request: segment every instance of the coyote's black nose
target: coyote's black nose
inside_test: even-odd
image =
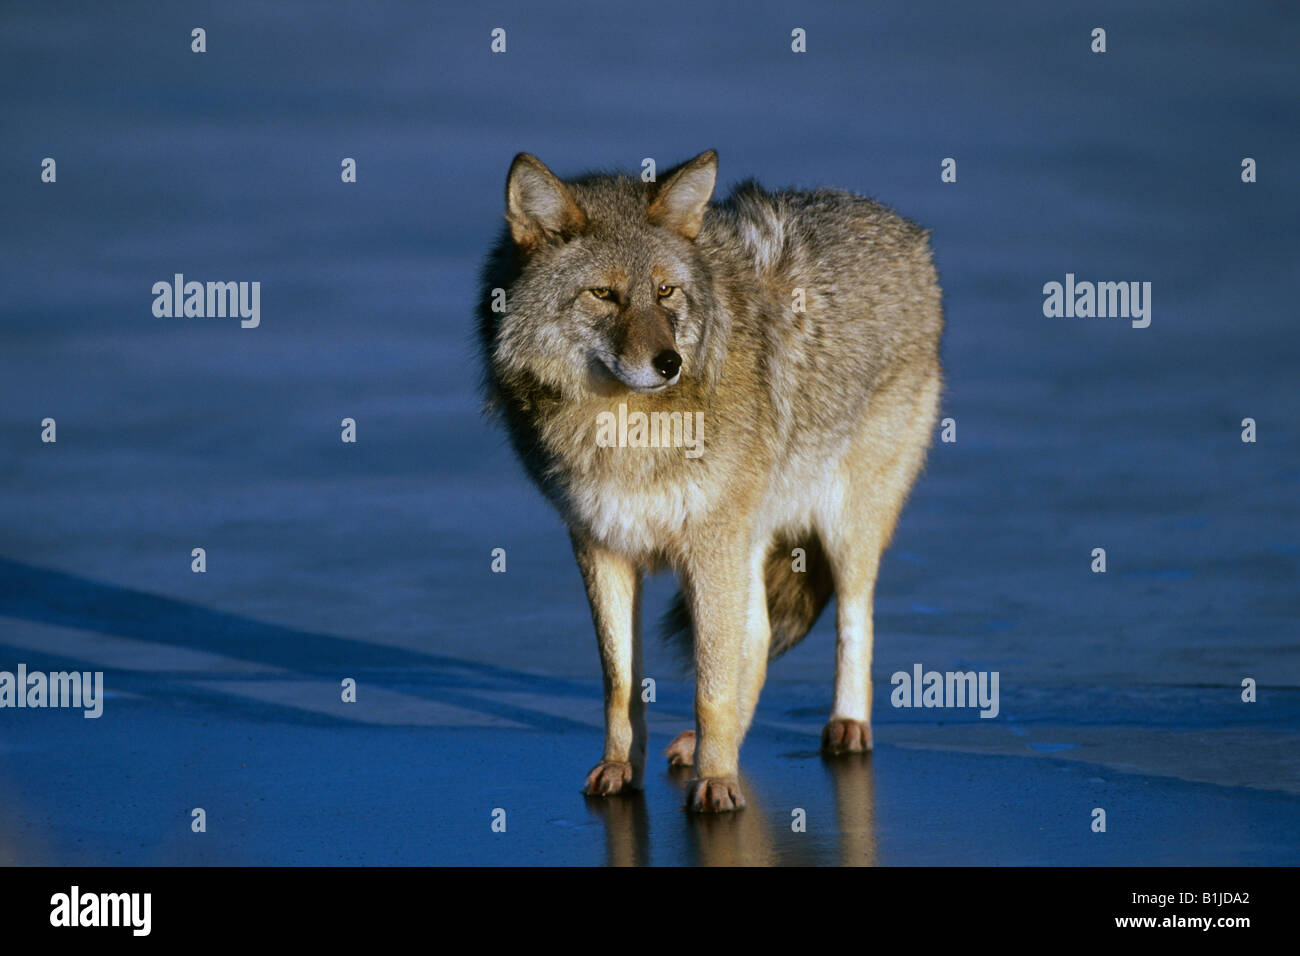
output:
[[[672,379],[680,369],[681,363],[681,356],[673,350],[663,350],[654,357],[653,364],[656,370],[666,379]]]

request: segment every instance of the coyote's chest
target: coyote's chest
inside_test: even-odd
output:
[[[611,549],[642,560],[674,549],[673,542],[714,507],[719,495],[709,456],[705,451],[703,413],[691,410],[642,410],[623,402],[569,409],[540,422],[550,461],[548,471],[557,478],[570,523]]]
[[[593,537],[610,549],[634,558],[643,558],[672,551],[686,529],[704,517],[714,506],[714,496],[707,487],[702,468],[684,466],[666,473],[638,469],[622,462],[619,468],[594,467],[567,483],[569,509],[574,519]],[[693,479],[690,472],[702,472]],[[635,453],[630,448],[622,454]]]

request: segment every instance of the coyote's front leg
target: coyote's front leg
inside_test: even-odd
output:
[[[738,754],[744,729],[740,712],[740,683],[749,596],[748,537],[734,532],[713,535],[692,554],[684,573],[683,583],[695,630],[696,691],[695,696],[696,738],[694,761],[696,775],[687,792],[687,808],[701,812],[737,811],[746,804],[738,782]]]
[[[641,672],[640,613],[641,574],[633,562],[576,533],[573,537],[573,548],[587,589],[602,662],[606,732],[603,760],[588,774],[583,792],[592,796],[614,795],[626,789],[642,789],[647,739],[644,706],[637,686]]]

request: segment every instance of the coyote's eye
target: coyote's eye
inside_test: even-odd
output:
[[[586,290],[597,299],[606,300],[611,297],[611,289],[604,287],[593,288]]]
[[[677,287],[664,284],[660,284],[657,289],[658,297],[661,298],[665,298],[671,296],[676,291]]]

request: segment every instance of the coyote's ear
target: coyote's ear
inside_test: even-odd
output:
[[[675,169],[659,188],[648,210],[650,222],[675,231],[689,239],[695,239],[702,226],[703,217],[715,186],[717,171],[717,153],[710,149]]]
[[[540,160],[528,153],[520,153],[515,157],[508,174],[506,192],[507,218],[513,239],[520,247],[529,248],[576,231],[586,226],[586,218],[568,189]]]

